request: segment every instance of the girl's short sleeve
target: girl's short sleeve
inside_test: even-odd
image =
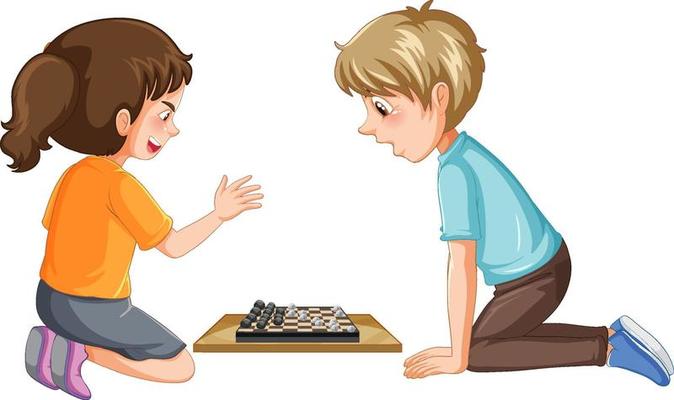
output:
[[[170,231],[172,227],[172,220],[159,206],[142,184],[132,176],[127,173],[121,173],[111,184],[109,196],[111,209],[135,239],[140,249],[147,250],[154,247],[162,241]]]
[[[48,230],[50,225],[56,199],[62,185],[64,178],[70,169],[69,167],[61,176],[58,181],[53,190],[49,199],[44,215],[42,219],[42,225]]]

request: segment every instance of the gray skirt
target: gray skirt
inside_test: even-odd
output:
[[[187,345],[164,326],[140,309],[132,305],[130,299],[105,299],[67,295],[55,290],[41,280],[37,290],[37,312],[44,324],[58,335],[76,342],[113,351],[127,358],[139,361],[149,359],[169,359],[179,354]]]

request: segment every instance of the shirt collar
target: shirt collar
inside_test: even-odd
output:
[[[440,154],[438,157],[439,163],[443,164],[454,154],[458,152],[462,146],[468,136],[465,131],[462,131],[456,138],[449,148],[445,152]]]

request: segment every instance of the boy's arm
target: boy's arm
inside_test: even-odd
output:
[[[452,351],[452,358],[456,357],[458,372],[462,372],[467,368],[476,298],[477,284],[476,251],[476,242],[472,240],[450,240],[448,244],[450,256],[448,266],[448,312]]]
[[[449,250],[448,275],[448,314],[452,347],[433,347],[420,352],[407,359],[404,364],[407,378],[420,378],[437,374],[453,374],[460,373],[466,370],[468,366],[472,327],[476,296],[477,267],[476,262],[476,242],[472,240],[450,240],[448,244]]]
[[[224,176],[221,183],[216,192],[214,203],[214,211],[178,231],[171,229],[167,236],[156,247],[159,251],[172,258],[179,258],[195,248],[211,235],[222,223],[235,217],[244,211],[262,207],[260,203],[254,202],[263,198],[262,193],[253,193],[260,189],[259,185],[241,186],[251,179],[250,175],[227,186],[227,177]]]

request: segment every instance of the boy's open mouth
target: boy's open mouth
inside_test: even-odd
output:
[[[147,144],[148,149],[151,153],[155,153],[156,152],[161,148],[161,144],[154,136],[150,136],[150,137]]]

